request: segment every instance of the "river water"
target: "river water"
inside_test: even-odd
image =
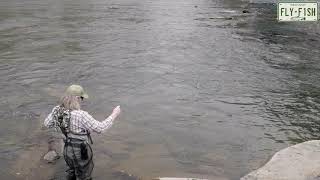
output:
[[[122,170],[145,179],[161,176],[185,176],[215,179],[237,179],[262,165],[277,151],[287,146],[308,140],[319,138],[320,130],[319,120],[320,42],[320,30],[319,23],[276,23],[276,5],[271,3],[250,3],[243,1],[221,0],[108,0],[1,0],[0,5],[0,144],[0,159],[1,179],[29,179],[26,177],[47,177],[61,178],[65,167],[62,159],[59,167],[53,165],[54,173],[36,172],[39,167],[34,165],[45,152],[35,153],[42,142],[47,140],[40,125],[46,115],[56,103],[64,88],[72,83],[78,83],[85,87],[90,97],[84,104],[83,108],[93,114],[97,119],[102,120],[111,112],[113,107],[120,104],[123,113],[107,133],[94,136],[95,168],[94,175],[95,179],[104,179]],[[25,152],[35,152],[30,156],[21,158]],[[250,13],[242,13],[242,9],[248,9]]]

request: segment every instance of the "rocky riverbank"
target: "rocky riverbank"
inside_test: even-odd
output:
[[[292,146],[284,149],[278,152],[273,156],[269,162],[259,169],[250,173],[240,180],[320,180],[320,140],[312,140],[314,141],[309,141]]]

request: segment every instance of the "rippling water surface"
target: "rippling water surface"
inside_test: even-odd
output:
[[[41,153],[30,157],[28,162],[23,154],[41,147],[38,143],[46,140],[40,127],[44,117],[55,104],[66,86],[72,83],[79,83],[87,89],[90,97],[83,107],[101,120],[107,116],[115,105],[121,104],[123,113],[112,129],[104,135],[94,136],[95,168],[94,177],[99,180],[114,175],[116,171],[124,170],[137,176],[146,178],[162,176],[189,176],[216,179],[236,179],[265,163],[272,154],[282,148],[296,143],[319,138],[319,127],[320,33],[319,23],[276,23],[276,5],[269,3],[251,3],[226,0],[131,0],[106,1],[98,0],[1,0],[0,5],[0,142],[0,166],[2,179],[24,179],[28,177],[43,177],[48,175],[44,172],[37,172],[35,162],[40,160]],[[64,167],[55,167],[55,172],[49,175],[58,179],[63,172]],[[242,13],[242,9],[248,9],[250,13]]]

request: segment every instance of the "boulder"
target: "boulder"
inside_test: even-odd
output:
[[[50,163],[52,163],[56,160],[60,158],[60,157],[57,153],[57,152],[53,150],[48,152],[44,155],[43,159],[47,162]]]
[[[320,140],[313,140],[302,143],[286,148],[276,153],[264,166],[257,170],[256,170],[241,178],[241,180],[320,180]]]

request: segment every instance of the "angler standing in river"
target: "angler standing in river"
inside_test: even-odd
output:
[[[112,126],[114,120],[120,113],[120,106],[117,106],[109,116],[105,120],[101,122],[94,119],[88,112],[81,110],[81,103],[83,100],[89,98],[82,87],[78,85],[70,85],[67,89],[64,95],[61,99],[60,105],[54,107],[52,111],[45,120],[44,123],[45,126],[51,128],[56,128],[62,132],[65,136],[64,154],[64,158],[69,168],[67,171],[67,180],[92,180],[91,174],[94,166],[92,158],[93,156],[92,150],[90,144],[93,144],[90,134],[92,132],[100,133],[103,132]]]

